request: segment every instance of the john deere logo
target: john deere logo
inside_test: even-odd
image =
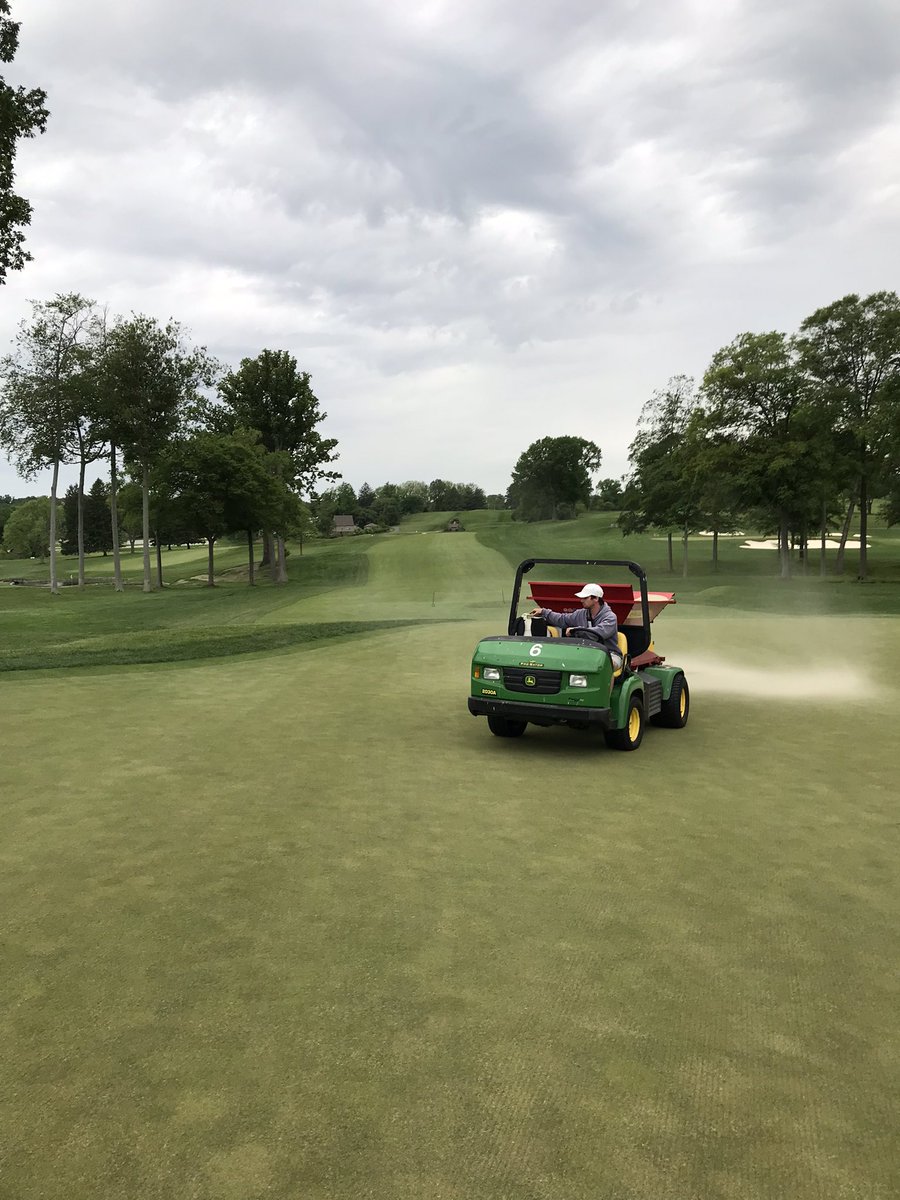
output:
[[[524,681],[525,685],[528,687],[534,687],[536,683],[536,677],[532,675],[526,675]]]

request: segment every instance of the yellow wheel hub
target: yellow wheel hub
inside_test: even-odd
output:
[[[687,706],[686,694],[682,688],[679,699],[679,713],[681,718],[685,717]]]
[[[641,715],[639,710],[635,707],[631,711],[629,715],[628,726],[628,735],[631,742],[635,741],[639,734],[641,726]]]

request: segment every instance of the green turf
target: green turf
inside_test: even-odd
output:
[[[177,547],[163,551],[166,567],[164,575],[166,580],[195,578],[199,583],[207,579],[208,551],[205,545],[186,547]],[[46,581],[49,577],[49,561],[12,559],[4,555],[0,557],[0,581],[11,579],[22,579],[30,581]],[[242,568],[246,562],[247,552],[243,545],[220,543],[215,552],[215,567],[217,572]],[[111,555],[86,555],[85,568],[86,580],[91,583],[111,582],[113,578],[113,560]],[[124,546],[121,557],[122,573],[126,583],[140,584],[143,577],[143,559],[140,544],[133,554]],[[75,585],[78,575],[78,557],[60,555],[57,562],[58,579],[62,586]],[[155,579],[156,563],[156,549],[151,547],[151,565]]]
[[[470,651],[478,637],[503,627],[522,530],[485,525],[477,532],[414,534],[320,544],[293,561],[290,587],[173,588],[157,595],[0,588],[0,650],[47,666],[92,643],[103,669],[19,670],[0,675],[2,746],[0,1106],[0,1195],[5,1200],[206,1198],[513,1200],[890,1200],[897,1194],[898,926],[895,717],[900,636],[893,586],[767,580],[761,571],[651,582],[680,592],[655,629],[661,650],[686,668],[694,686],[694,712],[686,731],[650,730],[637,755],[616,754],[592,736],[533,728],[518,742],[499,741],[465,711]],[[171,642],[200,655],[209,637],[235,638],[219,659],[118,667],[111,656]],[[566,526],[567,545],[598,541],[599,518]],[[403,626],[347,633],[347,623],[403,621]],[[245,658],[258,635],[285,639]]]

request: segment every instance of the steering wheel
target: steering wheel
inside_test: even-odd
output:
[[[599,642],[603,642],[603,636],[598,630],[588,627],[583,628],[573,627],[573,631],[569,636],[575,638]]]

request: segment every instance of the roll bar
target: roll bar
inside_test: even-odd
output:
[[[508,636],[514,636],[523,577],[539,565],[597,566],[624,567],[639,579],[642,619],[640,641],[634,636],[637,632],[636,627],[629,631],[629,648],[633,657],[647,650],[651,643],[651,624],[646,573],[640,565],[630,560],[584,559],[544,559],[538,558],[523,560],[517,567],[510,608],[508,627]],[[632,645],[632,639],[636,644]]]

